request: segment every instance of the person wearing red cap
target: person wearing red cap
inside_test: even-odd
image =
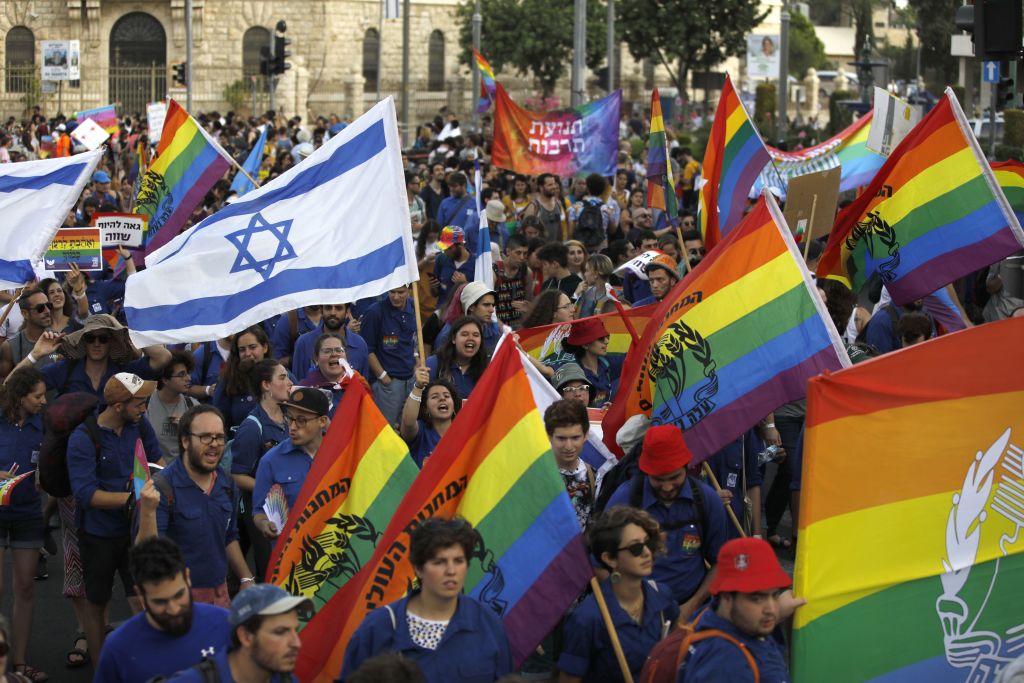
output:
[[[674,287],[679,280],[678,267],[676,260],[667,254],[661,253],[654,257],[646,266],[646,270],[651,291],[651,295],[634,302],[635,307],[662,301]]]
[[[713,681],[780,683],[790,679],[780,642],[773,637],[776,627],[807,601],[793,597],[788,588],[792,582],[780,565],[771,546],[764,539],[740,538],[727,542],[719,553],[716,575],[711,584],[711,593],[715,596],[710,606],[696,620],[696,632],[714,630],[723,635],[703,639],[692,643],[677,676],[677,683],[693,683]]]
[[[655,518],[665,532],[667,554],[656,557],[653,578],[671,589],[685,620],[709,597],[709,586],[715,575],[715,562],[719,551],[727,538],[726,515],[722,501],[710,486],[687,474],[687,466],[693,458],[679,428],[673,425],[651,426],[645,435],[638,464],[640,472],[619,486],[608,501],[607,509],[620,504],[645,510]]]
[[[622,357],[608,358],[609,333],[601,320],[594,318],[586,318],[573,323],[569,336],[562,341],[562,348],[564,352],[575,357],[575,361],[583,370],[587,380],[591,387],[589,407],[601,407],[612,400],[617,389],[619,376],[621,372]]]

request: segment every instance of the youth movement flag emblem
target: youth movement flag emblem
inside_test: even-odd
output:
[[[247,194],[146,257],[147,269],[128,278],[125,308],[134,343],[139,346],[206,340],[226,336],[287,310],[325,302],[346,302],[377,295],[419,279],[411,235],[393,99],[382,101],[305,160],[271,182]]]

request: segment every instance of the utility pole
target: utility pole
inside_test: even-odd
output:
[[[586,39],[586,11],[587,7],[586,0],[574,0],[574,16],[573,49],[571,86],[571,106],[575,107],[583,104],[585,97]]]
[[[471,103],[472,119],[472,128],[475,132],[480,130],[479,121],[479,115],[477,111],[477,103],[480,96],[480,77],[479,70],[474,59],[471,64],[472,86]],[[475,0],[474,9],[471,22],[472,28],[472,35],[473,47],[479,54],[481,46],[481,31],[482,21],[481,4],[480,0]]]
[[[384,0],[380,0],[378,40],[376,94],[376,99],[379,103],[381,99],[381,93],[383,70],[383,35],[385,11]]]
[[[185,27],[186,49],[186,109],[191,114],[193,110],[193,37],[192,26],[193,28],[192,0],[185,0]]]
[[[271,62],[268,66],[267,82],[268,94],[268,109],[276,113],[275,106],[275,92],[276,76],[273,68],[273,64],[275,41],[275,34],[272,32],[269,39],[268,53],[271,58]]]
[[[779,106],[778,137],[780,141],[785,139],[785,134],[788,127],[788,57],[789,43],[788,38],[790,19],[788,0],[784,0],[780,16],[779,77]]]
[[[607,83],[607,90],[609,94],[613,92],[615,80],[614,78],[615,60],[615,15],[614,0],[607,0],[607,66],[608,70]]]
[[[403,38],[402,65],[402,87],[401,98],[402,120],[402,145],[407,147],[411,144],[409,92],[410,40],[410,0],[403,0],[402,15],[402,34]]]

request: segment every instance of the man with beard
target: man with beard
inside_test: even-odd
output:
[[[315,366],[314,346],[317,339],[326,332],[337,333],[344,340],[347,360],[351,367],[365,377],[370,377],[369,368],[369,351],[367,343],[359,333],[360,323],[356,322],[349,323],[349,305],[345,303],[338,304],[326,304],[322,306],[322,317],[316,328],[300,336],[295,344],[291,365],[292,374],[299,380],[305,377]]]
[[[651,295],[633,302],[633,306],[637,307],[662,301],[679,280],[676,261],[669,255],[662,253],[654,257],[646,266]]]
[[[695,229],[691,229],[683,231],[683,246],[684,256],[688,261],[691,270],[697,266],[702,260],[706,253],[700,231]]]
[[[243,589],[252,585],[254,580],[239,546],[234,484],[231,478],[218,471],[227,436],[223,415],[210,405],[198,405],[189,409],[179,421],[178,438],[181,456],[145,483],[139,501],[139,525],[135,543],[158,535],[170,538],[180,547],[190,573],[193,597],[197,602],[213,604],[225,608],[230,605],[226,580],[229,567],[239,579]]]
[[[231,637],[231,648],[229,652],[218,651],[211,659],[183,671],[169,679],[168,683],[203,683],[210,680],[218,680],[222,683],[299,683],[293,672],[301,646],[299,635],[300,621],[297,611],[312,609],[312,603],[307,598],[292,595],[280,588],[270,584],[262,584],[235,596],[230,613]]]
[[[538,176],[537,184],[540,190],[538,197],[523,210],[523,218],[536,217],[543,227],[545,242],[551,242],[562,241],[566,239],[567,213],[564,206],[558,198],[560,184],[558,176],[551,174],[545,173]]]
[[[216,606],[193,603],[190,586],[190,575],[181,552],[172,540],[162,537],[154,537],[139,542],[131,551],[130,561],[135,593],[143,602],[146,610],[126,621],[108,637],[96,670],[95,680],[107,683],[134,683],[172,674],[183,667],[227,650],[231,642],[228,610]]]

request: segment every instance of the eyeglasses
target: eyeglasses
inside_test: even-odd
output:
[[[560,389],[562,394],[577,394],[591,391],[590,390],[590,386],[586,384],[575,386],[565,386]]]
[[[96,343],[105,344],[109,343],[111,338],[109,334],[93,334],[89,333],[83,335],[83,339],[86,344],[91,344]]]
[[[201,433],[191,433],[191,435],[197,438],[204,445],[210,445],[215,443],[218,445],[222,445],[226,443],[227,438],[225,434]]]
[[[627,551],[635,557],[642,557],[645,548],[651,550],[653,553],[657,547],[657,540],[649,538],[646,541],[633,543],[627,546],[617,548],[617,552]]]
[[[30,309],[36,313],[42,313],[47,310],[53,311],[54,307],[53,304],[49,302],[37,304]]]
[[[345,349],[338,347],[333,348],[321,348],[319,353],[322,355],[329,356],[337,355],[340,356],[345,356]]]
[[[556,310],[573,309],[575,305],[571,302],[568,303],[564,304],[557,307],[556,306]]]
[[[309,422],[313,420],[318,419],[317,417],[302,417],[294,415],[286,415],[285,419],[289,424],[293,423],[300,428],[304,428]]]
[[[186,372],[180,372],[168,376],[172,379],[182,379],[190,377],[190,373]]]

